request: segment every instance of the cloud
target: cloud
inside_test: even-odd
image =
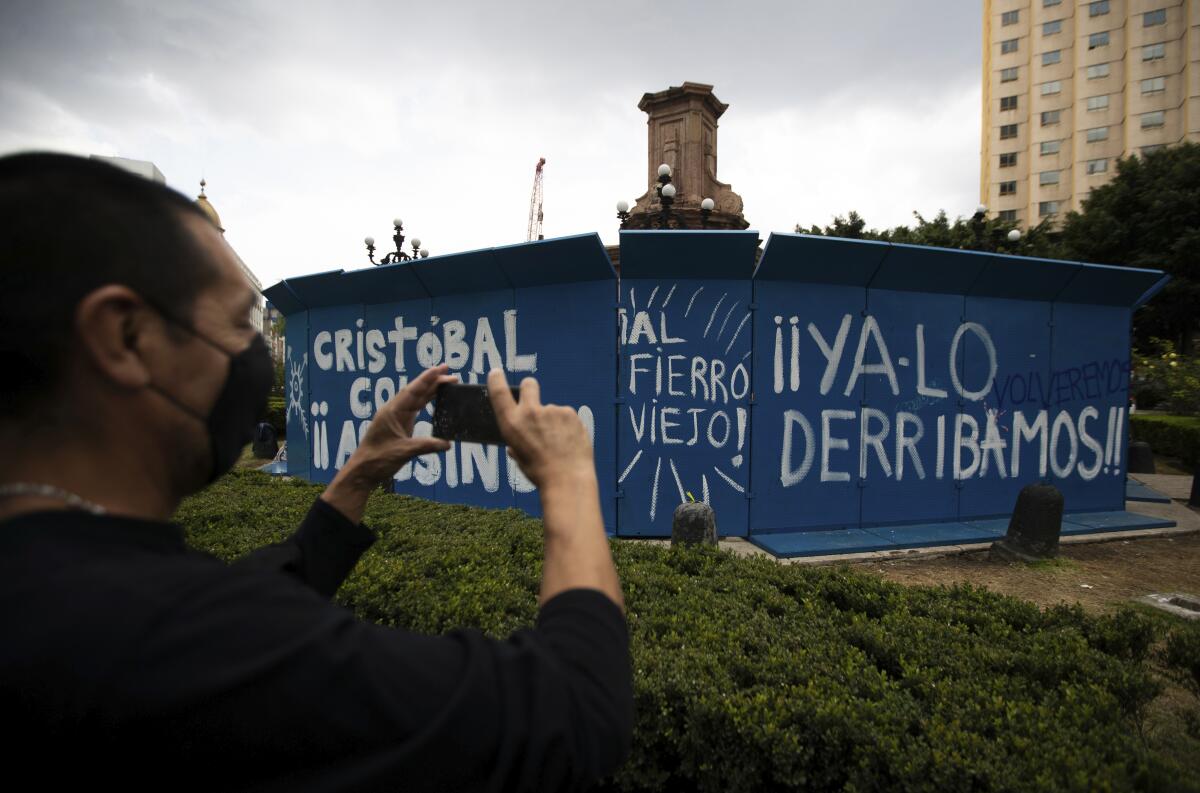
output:
[[[616,242],[615,201],[633,199],[646,189],[645,117],[636,107],[640,95],[688,80],[711,83],[730,109],[721,120],[719,176],[741,194],[754,229],[789,231],[795,223],[827,223],[833,215],[856,209],[875,227],[911,222],[911,211],[967,213],[978,197],[979,8],[967,3],[846,0],[836,3],[773,2],[660,4],[617,0],[604,4],[552,2],[395,3],[354,0],[299,6],[277,2],[40,2],[9,0],[0,11],[0,153],[34,147],[153,160],[176,188],[194,196],[203,175],[235,248],[266,284],[288,275],[366,265],[363,235],[387,241],[394,215],[435,254],[517,242],[524,238],[534,163],[546,156],[545,223],[547,236],[599,231],[605,242]]]
[[[755,228],[790,231],[794,223],[826,225],[835,216],[855,209],[873,228],[913,224],[913,210],[930,217],[943,207],[951,215],[971,215],[978,201],[979,127],[980,86],[959,84],[908,102],[862,104],[847,96],[835,96],[808,110],[781,109],[730,121],[723,126],[720,171],[746,197],[746,213]]]

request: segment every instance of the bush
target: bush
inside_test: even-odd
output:
[[[281,439],[286,437],[286,400],[282,397],[272,396],[268,398],[265,415],[259,421],[265,421],[271,424],[275,430],[277,437]]]
[[[1180,416],[1132,414],[1130,426],[1132,440],[1148,442],[1156,453],[1180,459],[1185,465],[1192,466],[1200,465],[1200,418]]]
[[[1165,648],[1164,659],[1178,681],[1182,685],[1200,700],[1200,625],[1193,624],[1173,630],[1168,636]],[[1186,729],[1191,736],[1200,739],[1200,708],[1187,714]]]
[[[1190,416],[1200,416],[1200,358],[1184,356],[1177,353],[1172,342],[1152,337],[1148,347],[1133,351],[1132,358],[1133,369],[1132,382],[1139,407],[1157,407],[1173,413]]]
[[[631,759],[604,787],[624,791],[883,790],[912,791],[972,790],[991,791],[1200,789],[1196,780],[1169,777],[1164,762],[1147,750],[1138,737],[1142,712],[1159,689],[1144,660],[1153,635],[1146,618],[1124,610],[1109,618],[1093,619],[1076,606],[1040,611],[1035,605],[970,586],[905,587],[851,571],[774,563],[703,547],[675,548],[616,540],[612,545],[625,592],[634,666],[636,732]],[[542,561],[541,523],[517,511],[486,510],[381,494],[372,498],[366,519],[381,535],[336,596],[363,619],[433,634],[472,625],[499,639],[534,622]],[[192,545],[227,559],[288,536],[321,487],[237,471],[183,505],[177,515]]]

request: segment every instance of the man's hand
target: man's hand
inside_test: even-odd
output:
[[[592,448],[585,429],[575,410],[569,407],[541,404],[539,385],[535,379],[526,376],[520,384],[520,400],[513,401],[503,370],[493,368],[488,377],[489,395],[501,433],[507,445],[509,454],[520,466],[525,475],[542,491],[558,483],[578,483],[580,478],[594,480],[596,476]]]
[[[360,522],[367,498],[373,488],[389,481],[398,469],[415,456],[447,450],[451,444],[446,440],[432,437],[413,437],[416,416],[433,398],[442,383],[457,382],[457,377],[448,374],[448,367],[443,364],[425,371],[389,400],[374,416],[360,445],[321,497],[355,523]]]
[[[388,481],[401,466],[411,459],[424,454],[447,450],[450,445],[449,441],[432,437],[412,437],[416,416],[434,397],[439,386],[445,383],[459,382],[457,377],[448,374],[449,369],[444,363],[426,370],[388,401],[374,416],[360,445],[346,465],[355,464],[364,475],[378,484]]]
[[[503,370],[495,369],[489,373],[488,384],[489,396],[510,456],[518,463],[527,477],[539,488],[545,533],[545,553],[539,603],[544,604],[566,589],[585,588],[600,590],[624,611],[624,600],[603,524],[599,500],[599,489],[591,444],[583,424],[575,410],[569,407],[541,404],[538,382],[531,377],[521,381],[519,401],[513,401]]]

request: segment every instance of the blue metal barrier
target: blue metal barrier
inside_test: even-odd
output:
[[[338,271],[284,280],[265,292],[287,318],[289,474],[327,483],[355,448],[374,412],[418,371],[444,361],[467,382],[481,381],[493,366],[502,366],[514,383],[527,374],[538,377],[544,401],[575,406],[594,439],[606,528],[622,536],[668,536],[673,507],[692,498],[713,504],[721,533],[800,548],[896,546],[907,527],[936,527],[929,537],[993,537],[1024,483],[1048,479],[1062,489],[1068,513],[1113,513],[1124,506],[1131,311],[1166,283],[1162,272],[805,235],[773,234],[757,261],[758,233],[733,231],[622,231],[620,283],[595,233],[347,272]],[[531,485],[499,448],[458,442],[447,452],[414,460],[396,474],[394,491],[452,502],[540,511]],[[1112,528],[1116,519],[1080,521],[1078,526]],[[421,415],[416,431],[430,431],[429,415]],[[793,536],[819,532],[824,541]]]

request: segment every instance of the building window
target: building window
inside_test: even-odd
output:
[[[1109,43],[1109,32],[1106,31],[1090,34],[1088,44],[1088,49],[1091,50],[1103,46],[1107,46]]]
[[[1147,129],[1160,127],[1164,126],[1165,116],[1164,111],[1160,110],[1142,114],[1140,117],[1140,125],[1142,129]]]
[[[1050,171],[1044,171],[1039,174],[1039,184],[1043,186],[1059,184],[1060,180],[1060,173],[1057,169]]]
[[[1001,42],[1001,54],[1007,54],[1017,52],[1019,39],[1014,38],[1014,39],[1005,40]]]
[[[1100,95],[1087,98],[1087,109],[1089,112],[1096,111],[1107,110],[1109,106],[1109,95]]]
[[[1000,126],[1000,139],[1006,139],[1015,138],[1017,135],[1017,124],[1010,124]]]
[[[1016,210],[1012,209],[1007,210],[1000,210],[998,213],[998,220],[1001,222],[1015,223],[1017,221]]]
[[[1166,20],[1166,8],[1145,12],[1143,15],[1143,27],[1148,27],[1165,24]]]
[[[1011,10],[1013,11],[1004,12],[1001,17],[1002,26],[1007,26],[1017,24],[1019,20],[1019,10]]]
[[[1016,181],[999,182],[999,196],[1015,195],[1016,191]]]
[[[1144,155],[1160,150],[1165,148],[1165,144],[1152,144],[1140,148],[1140,153]]]
[[[1045,201],[1043,202],[1039,202],[1039,216],[1044,217],[1057,214],[1059,210],[1059,201]]]
[[[1009,67],[1001,70],[1001,82],[1008,82],[1017,80],[1018,76],[1018,67]]]
[[[1096,79],[1109,76],[1110,72],[1110,63],[1103,63],[1090,66],[1087,67],[1086,72],[1087,79]]]
[[[1044,83],[1041,86],[1041,95],[1044,96],[1057,94],[1061,92],[1062,85],[1060,81],[1057,80]]]
[[[1017,161],[1017,152],[1012,152],[1010,153],[1003,153],[999,155],[999,165],[1001,168],[1012,167],[1016,165]]]
[[[1142,95],[1152,95],[1165,92],[1165,77],[1160,76],[1143,80],[1141,82],[1141,91]]]
[[[1040,154],[1044,156],[1048,155],[1059,154],[1061,146],[1061,141],[1057,140],[1051,141],[1043,141],[1040,145]]]
[[[1043,36],[1053,35],[1061,32],[1062,24],[1062,20],[1051,20],[1043,23],[1042,32]]]
[[[1086,168],[1087,174],[1092,174],[1103,173],[1107,171],[1107,159],[1095,159],[1087,161]]]
[[[1045,8],[1060,5],[1062,0],[1043,0],[1042,4],[1044,9]]]
[[[1045,111],[1041,113],[1041,126],[1054,125],[1060,123],[1060,118],[1061,110],[1054,110],[1050,111]]]
[[[1061,50],[1052,50],[1054,51],[1049,51],[1042,54],[1042,65],[1047,66],[1061,62]]]
[[[1010,96],[1006,97],[1001,97],[1000,102],[1000,112],[1016,110],[1017,108],[1017,96]]]
[[[1164,58],[1165,54],[1165,43],[1157,43],[1155,44],[1147,45],[1142,48],[1142,61],[1148,61],[1155,60]]]
[[[1108,139],[1108,126],[1089,129],[1086,132],[1086,141],[1090,143],[1095,142],[1103,141]]]
[[[1109,0],[1097,0],[1094,2],[1089,3],[1089,16],[1094,17],[1108,14],[1110,10],[1110,4]]]

